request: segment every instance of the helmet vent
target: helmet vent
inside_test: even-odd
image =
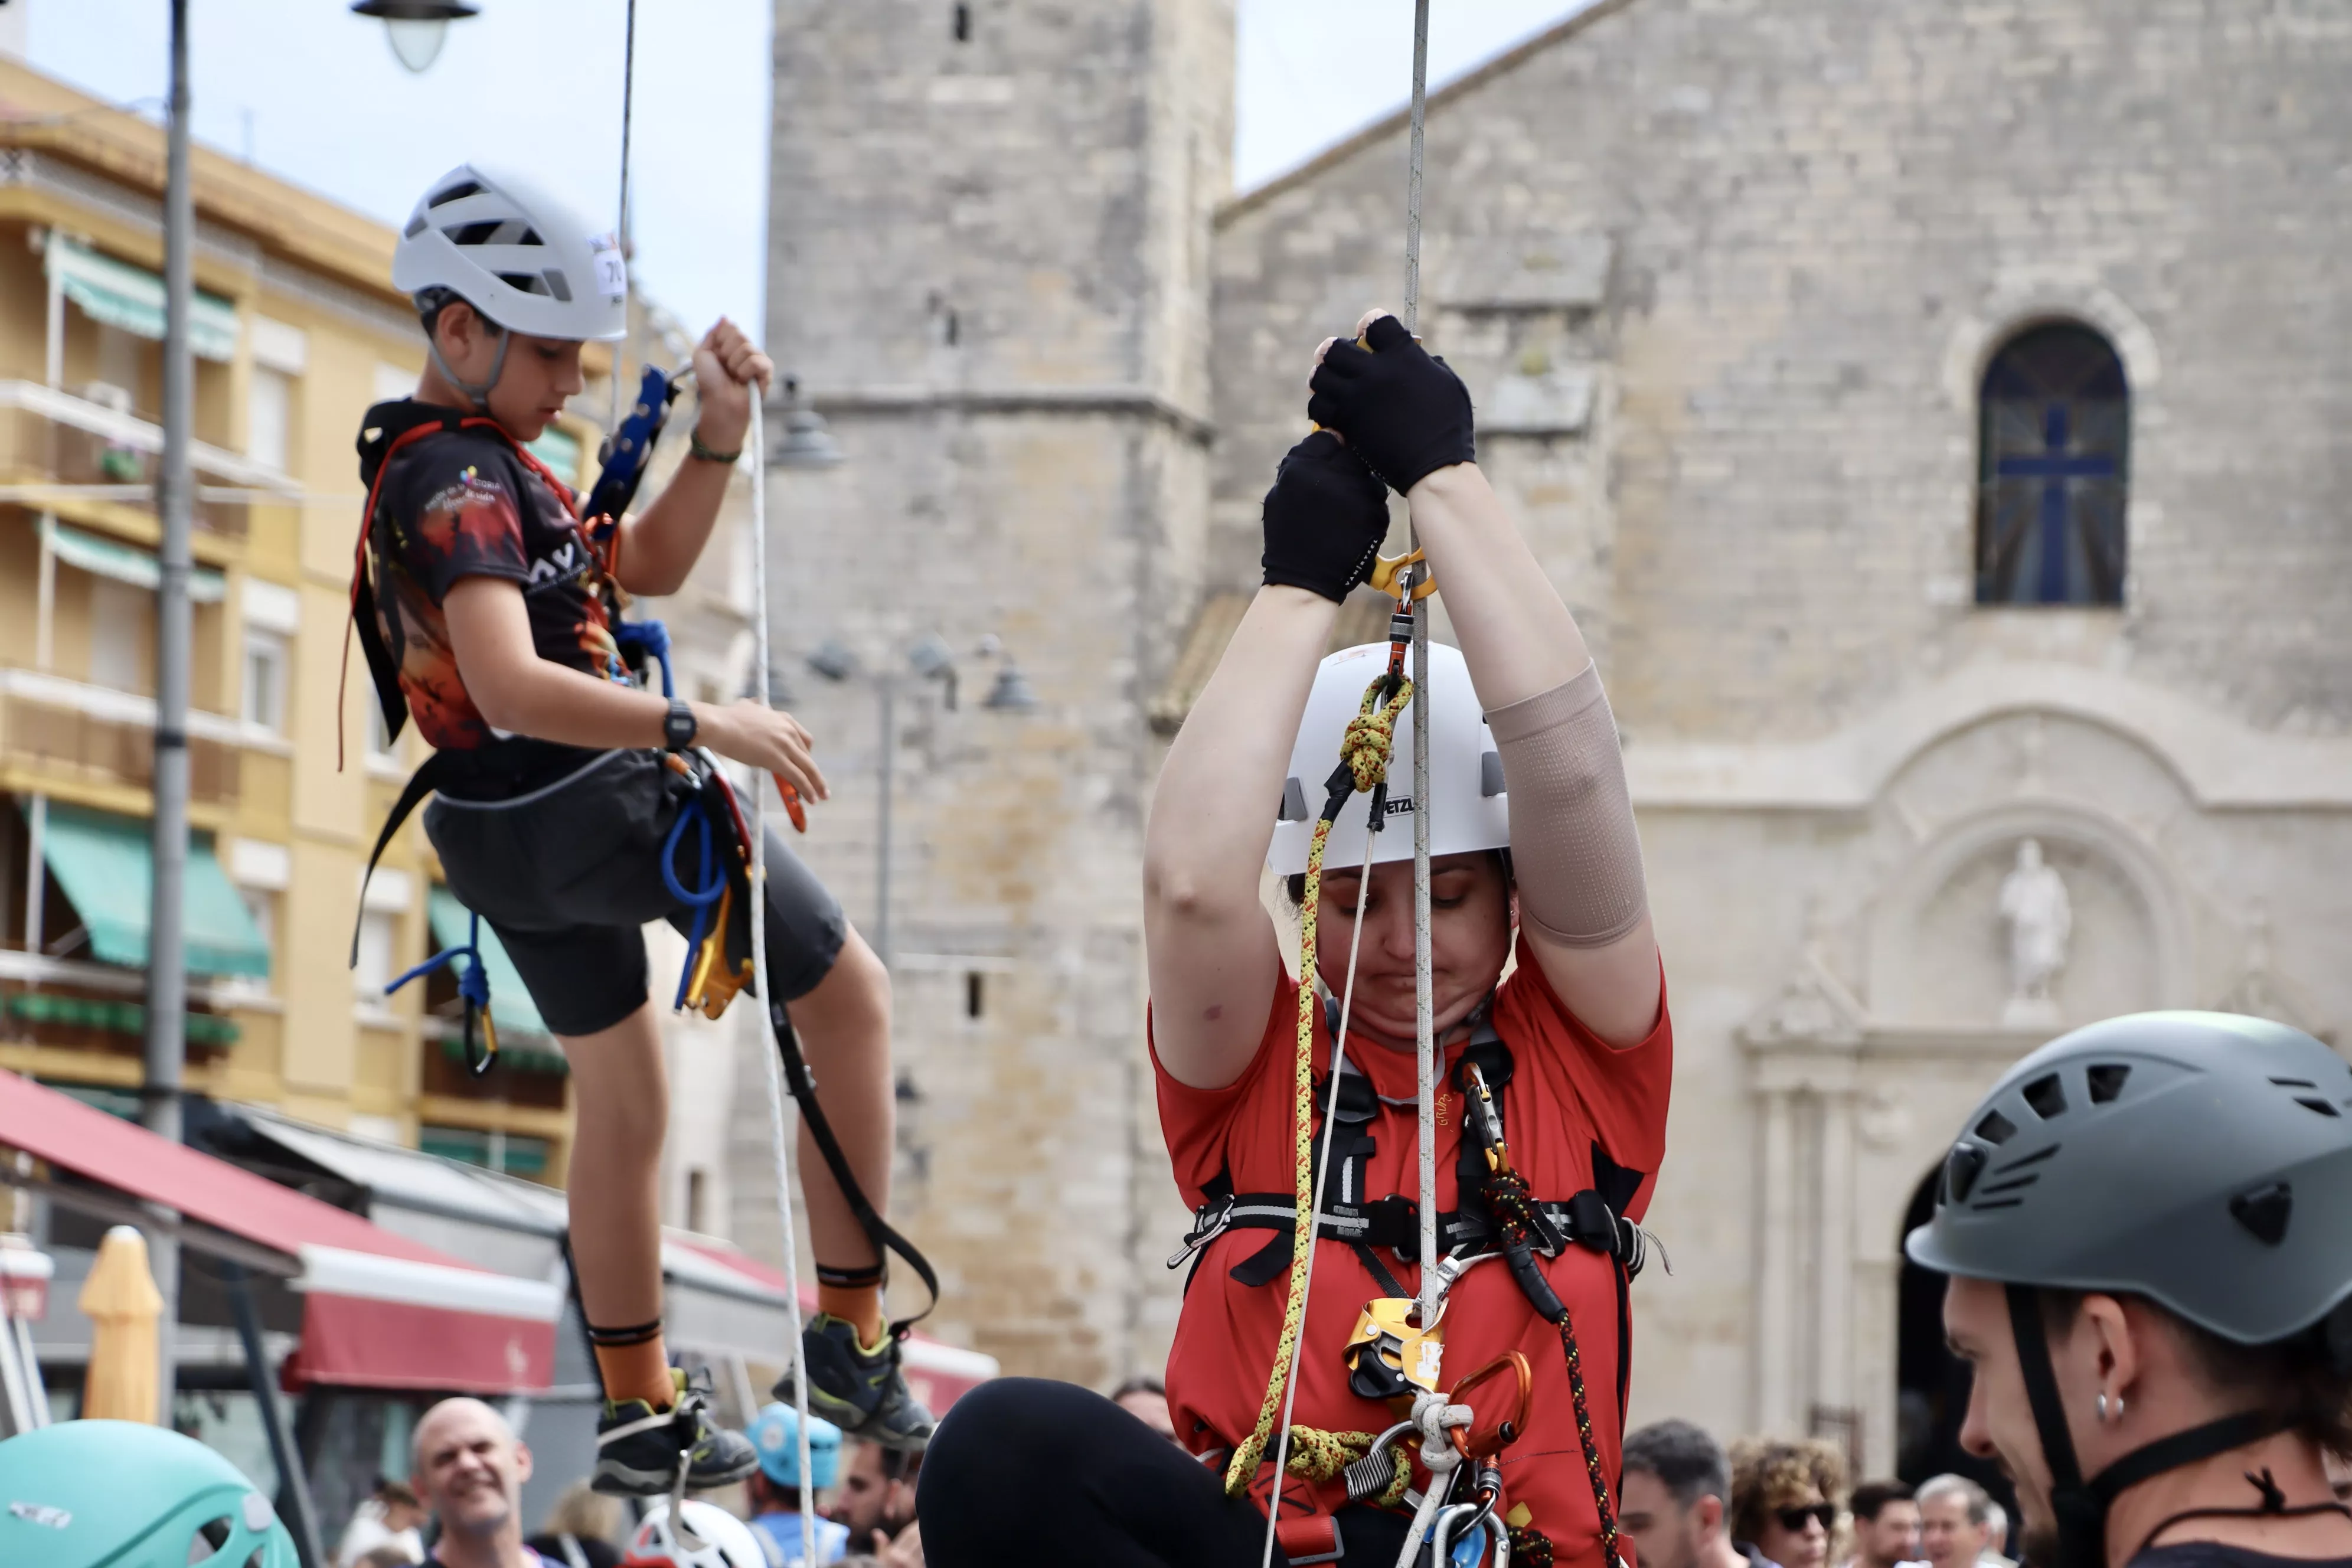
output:
[[[2089,1098],[2093,1104],[2111,1103],[2119,1097],[2131,1071],[2130,1066],[2126,1064],[2103,1064],[2088,1067],[2085,1074]]]
[[[428,226],[428,222],[424,216],[420,215],[411,220],[404,231],[404,237],[413,239]]]
[[[2340,1113],[2334,1104],[2319,1095],[2317,1084],[2311,1079],[2273,1077],[2268,1080],[2273,1085],[2290,1089],[2305,1089],[2314,1091],[2310,1094],[2294,1096],[2297,1104],[2318,1114],[2331,1118],[2338,1118]]]
[[[2252,1234],[2267,1246],[2276,1247],[2284,1241],[2292,1212],[2293,1195],[2290,1184],[2281,1181],[2231,1199],[2231,1214]]]
[[[483,186],[476,181],[460,181],[432,196],[428,205],[437,207],[483,193]]]
[[[1966,1203],[1989,1157],[1982,1149],[1964,1143],[1954,1146],[1948,1158],[1945,1173],[1946,1190],[1952,1203]]]
[[[2053,1073],[2036,1079],[2022,1088],[2021,1097],[2037,1116],[2046,1121],[2064,1113],[2067,1105],[2058,1076]]]
[[[2039,1179],[2039,1173],[2030,1172],[2023,1175],[2013,1177],[1987,1185],[1979,1190],[1985,1197],[2021,1190],[2037,1183]],[[1979,1209],[1988,1206],[1983,1201],[1971,1205]]]
[[[498,277],[510,287],[520,292],[546,296],[551,292],[543,275],[533,273],[499,273]]]
[[[2017,1131],[2016,1125],[1998,1110],[1989,1110],[1974,1128],[1975,1135],[1996,1146],[2006,1143]]]
[[[560,268],[548,268],[542,274],[550,292],[561,302],[570,303],[572,296],[567,279]]]
[[[235,1525],[229,1517],[222,1515],[198,1526],[190,1543],[188,1561],[192,1563],[201,1563],[218,1554],[227,1544],[235,1533]]]
[[[485,220],[468,224],[453,226],[444,230],[445,235],[455,244],[460,247],[475,247],[491,243],[506,225],[505,220]]]

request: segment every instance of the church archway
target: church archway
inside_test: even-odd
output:
[[[1968,1455],[1958,1439],[1970,1393],[1969,1367],[1948,1350],[1941,1317],[1946,1275],[1916,1266],[1905,1256],[1899,1276],[1897,1359],[1897,1475],[1915,1485],[1940,1473],[1957,1473],[1978,1481],[2008,1513],[2013,1536],[2019,1516],[2013,1490],[1994,1465]],[[1928,1221],[1932,1212],[1937,1172],[1932,1169],[1917,1186],[1903,1223],[1903,1234]]]

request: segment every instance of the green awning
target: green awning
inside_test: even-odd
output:
[[[47,519],[51,548],[58,559],[82,571],[153,591],[160,587],[161,565],[155,555],[131,545]],[[194,603],[220,603],[226,596],[226,578],[222,573],[199,566],[191,569],[190,597]]]
[[[538,438],[527,444],[527,448],[569,486],[578,487],[583,483],[580,473],[582,452],[581,444],[575,437],[557,426],[550,424]]]
[[[93,250],[53,233],[46,252],[46,265],[65,295],[93,320],[160,342],[165,336],[165,281],[154,273]],[[195,291],[190,319],[190,342],[194,354],[224,363],[235,358],[241,332],[236,307],[230,300]]]
[[[42,855],[89,934],[91,953],[102,962],[140,968],[148,963],[152,872],[151,824],[53,801],[47,807]],[[267,978],[270,971],[270,951],[205,839],[192,837],[188,849],[183,899],[186,968],[194,973]]]
[[[551,1032],[533,1004],[520,974],[487,922],[480,929],[480,951],[490,978],[491,1016],[501,1034],[523,1034],[545,1037]],[[434,940],[439,949],[463,945],[468,941],[471,914],[446,886],[436,884],[430,889],[427,913]]]

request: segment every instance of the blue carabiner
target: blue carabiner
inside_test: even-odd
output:
[[[488,973],[480,952],[480,916],[469,910],[470,923],[467,942],[446,948],[392,981],[383,990],[387,998],[415,980],[462,959],[465,964],[457,971],[457,991],[463,1002],[463,1047],[469,1074],[478,1078],[486,1075],[496,1063],[499,1046],[491,1013]],[[478,1026],[481,1044],[477,1051]]]

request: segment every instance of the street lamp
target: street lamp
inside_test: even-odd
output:
[[[383,18],[393,52],[409,71],[421,74],[431,67],[445,45],[448,23],[478,15],[480,7],[471,0],[355,0],[350,8],[354,14]]]
[[[908,677],[887,668],[874,672],[879,718],[878,786],[875,919],[871,937],[873,950],[887,968],[890,959],[893,788],[897,741],[895,710],[900,684]],[[944,689],[946,708],[956,708],[959,671],[953,649],[938,633],[929,634],[907,652],[907,668],[917,680],[939,682]],[[992,633],[975,649],[980,658],[1005,658],[984,707],[994,711],[1030,712],[1039,704],[1025,678],[1002,652],[1002,643]],[[828,637],[805,656],[807,667],[831,683],[846,683],[866,672],[854,651],[837,638]]]
[[[768,456],[772,466],[791,469],[824,469],[840,465],[845,458],[822,416],[804,400],[798,379],[787,377],[784,385],[786,406],[784,437]]]

